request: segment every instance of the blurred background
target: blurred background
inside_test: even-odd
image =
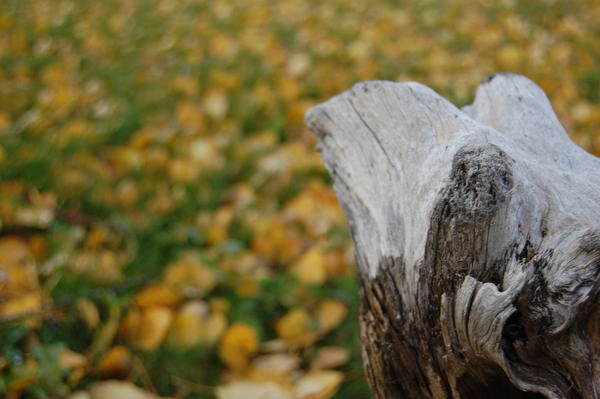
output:
[[[586,1],[538,1],[246,0],[103,0],[2,0],[0,4],[0,395],[9,398],[221,398],[370,398],[361,365],[357,324],[358,288],[351,240],[329,178],[315,149],[315,139],[303,124],[304,111],[363,80],[421,81],[459,106],[471,103],[476,86],[491,73],[509,71],[527,75],[545,90],[563,124],[577,144],[598,155],[600,147],[600,2]]]

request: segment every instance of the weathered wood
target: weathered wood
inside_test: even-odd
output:
[[[430,89],[417,83],[366,82],[311,109],[305,118],[309,128],[318,135],[320,152],[334,180],[334,187],[347,216],[354,242],[361,280],[360,328],[366,374],[376,398],[462,398],[497,397],[600,398],[600,313],[597,306],[600,281],[600,160],[580,149],[568,138],[543,91],[529,80],[519,75],[502,74],[489,77],[478,89],[474,103],[461,111]]]

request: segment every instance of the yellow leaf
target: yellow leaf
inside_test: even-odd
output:
[[[103,227],[92,227],[85,237],[85,246],[90,249],[97,249],[101,248],[108,235],[108,230]]]
[[[276,83],[278,88],[278,91],[286,101],[292,101],[296,100],[299,96],[301,92],[301,86],[299,82],[295,79],[289,76],[281,77]]]
[[[135,340],[137,336],[137,332],[141,317],[141,310],[135,307],[130,309],[126,316],[122,319],[118,329],[119,336],[124,340],[131,343]]]
[[[213,245],[221,243],[227,239],[229,235],[228,232],[230,226],[233,220],[234,214],[233,210],[230,206],[226,206],[219,209],[213,216],[209,225],[205,227],[205,231],[206,237],[208,242]]]
[[[287,115],[289,123],[293,125],[299,125],[303,124],[305,114],[307,110],[316,103],[309,101],[302,101],[300,102],[295,102],[288,107]]]
[[[301,346],[307,346],[315,342],[316,337],[315,333],[310,329],[311,320],[306,310],[299,308],[289,312],[276,322],[276,331],[279,337],[294,345]]]
[[[178,75],[173,78],[172,82],[172,86],[174,90],[185,94],[188,96],[193,96],[197,94],[198,90],[198,81],[194,77],[187,75]]]
[[[513,69],[517,67],[519,63],[523,58],[523,54],[517,45],[508,44],[501,47],[498,51],[497,56],[502,66],[506,68]]]
[[[210,305],[212,312],[216,313],[220,313],[224,315],[228,314],[231,308],[231,304],[227,299],[219,297],[216,297],[212,299],[211,298]]]
[[[5,270],[17,266],[23,266],[30,263],[32,261],[32,257],[28,247],[20,238],[9,236],[0,239],[0,269]],[[8,192],[11,188],[10,184],[2,187]],[[0,194],[6,195],[10,195],[9,192]]]
[[[189,184],[195,182],[199,179],[200,175],[201,169],[196,163],[189,159],[185,158],[177,158],[171,160],[168,164],[168,172],[170,177],[177,182]]]
[[[244,278],[236,287],[236,294],[242,297],[250,298],[254,298],[258,296],[260,292],[259,286],[256,280],[251,278]]]
[[[119,205],[123,207],[131,207],[135,205],[139,200],[140,194],[138,187],[134,180],[130,179],[126,179],[121,182],[117,185],[115,195]]]
[[[227,366],[233,369],[242,369],[247,366],[250,358],[258,349],[258,336],[255,330],[249,325],[241,323],[235,323],[225,333],[220,343],[219,350],[220,357]]]
[[[70,371],[67,381],[68,385],[72,388],[76,387],[80,382],[86,375],[87,373],[86,368],[82,367],[81,367]]]
[[[41,234],[36,234],[31,237],[29,241],[29,248],[32,254],[37,261],[41,261],[45,259],[47,255],[48,250],[48,246],[47,241],[44,236],[40,235]],[[0,163],[1,165],[1,160]]]
[[[142,308],[159,306],[170,307],[175,307],[179,305],[183,299],[182,294],[171,286],[164,284],[160,284],[147,287],[138,294],[135,299],[135,303]]]
[[[322,334],[326,333],[334,329],[343,321],[347,314],[348,310],[346,306],[342,301],[334,299],[325,299],[319,306],[316,313],[316,316],[319,323],[319,332]]]
[[[290,57],[288,61],[286,70],[289,75],[293,77],[298,77],[304,74],[308,71],[310,67],[311,61],[310,57],[306,54],[302,53],[298,53],[300,54],[295,54]]]
[[[312,372],[301,378],[296,384],[294,391],[294,398],[299,399],[327,399],[332,397],[337,391],[343,379],[343,373],[335,371],[319,371],[317,372]]]
[[[97,369],[100,376],[104,378],[111,377],[119,377],[123,378],[128,376],[132,368],[132,356],[130,350],[122,346],[115,346],[102,356],[98,364]]]
[[[79,298],[76,302],[76,306],[78,311],[79,317],[90,329],[95,330],[98,326],[100,322],[100,318],[98,310],[95,304],[90,300],[86,298]]]
[[[228,90],[240,88],[239,87],[241,83],[241,76],[233,71],[229,71],[221,69],[216,69],[212,71],[212,77],[211,82],[217,87],[221,87]]]
[[[225,330],[227,326],[227,319],[225,315],[221,313],[212,313],[206,320],[204,324],[204,336],[203,340],[207,343],[211,344],[217,341],[221,337]]]
[[[216,120],[222,119],[226,116],[229,106],[229,102],[225,91],[218,89],[213,89],[207,93],[203,103],[206,113],[212,118]]]
[[[225,316],[220,313],[215,313],[208,315],[208,306],[205,302],[192,301],[185,304],[177,314],[170,328],[167,341],[170,345],[181,348],[187,348],[199,344],[214,344],[220,337],[227,327],[227,321]]]
[[[194,314],[180,312],[176,315],[170,328],[167,339],[167,343],[171,346],[179,348],[188,348],[198,344],[203,337],[204,329],[204,321]]]
[[[314,236],[321,236],[331,229],[332,227],[345,225],[345,221],[342,209],[334,193],[331,188],[327,187],[321,182],[315,181],[310,184],[308,188],[286,204],[285,209],[285,215],[302,223],[308,232]]]
[[[140,349],[148,351],[156,349],[162,342],[165,338],[173,317],[172,312],[169,308],[163,307],[152,307],[143,311],[139,328],[137,340],[133,343]]]
[[[190,256],[186,256],[170,264],[167,268],[164,279],[165,284],[178,290],[186,296],[196,297],[200,297],[205,295],[213,289],[217,285],[217,280],[213,270],[199,262],[195,254],[191,254]]]
[[[199,138],[192,141],[189,145],[187,151],[189,158],[200,168],[205,171],[217,170],[223,168],[225,163],[225,159],[220,152],[217,142],[211,136],[206,138]]]
[[[120,332],[121,336],[133,345],[141,350],[150,351],[156,349],[163,341],[166,336],[173,317],[172,311],[166,307],[150,307],[142,310],[133,308],[123,320],[120,327]]]
[[[298,233],[290,228],[277,217],[270,217],[266,218],[262,217],[256,221],[254,228],[254,233],[251,245],[253,251],[256,255],[264,257],[271,261],[276,261],[283,264],[290,262],[302,250],[302,240]]]
[[[206,130],[205,123],[205,117],[201,106],[192,102],[185,101],[178,104],[176,108],[176,116],[179,123],[184,129],[192,133],[202,133]]]
[[[307,252],[293,265],[292,269],[294,273],[302,283],[309,284],[320,284],[324,283],[327,277],[326,260],[324,253],[320,249],[312,248]]]
[[[41,316],[40,314],[42,306],[42,301],[41,294],[37,292],[32,292],[6,302],[0,305],[0,318],[8,320],[16,318],[23,318],[25,324],[31,327],[38,327],[41,322]]]

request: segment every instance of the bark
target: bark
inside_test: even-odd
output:
[[[430,89],[417,83],[366,82],[308,111],[305,122],[319,137],[319,150],[334,181],[334,189],[344,209],[355,245],[361,283],[360,331],[366,375],[376,398],[464,398],[497,397],[600,398],[600,315],[597,307],[600,277],[600,160],[582,150],[569,139],[541,88],[519,75],[502,74],[489,77],[478,89],[474,103],[460,110]]]

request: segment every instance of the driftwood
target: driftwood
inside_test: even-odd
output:
[[[492,75],[479,87],[473,104],[460,110],[432,90],[417,83],[370,82],[357,84],[353,89],[309,110],[306,117],[307,126],[318,135],[320,152],[331,175],[352,232],[361,281],[360,331],[365,372],[376,398],[600,398],[600,313],[597,305],[600,282],[600,160],[585,152],[571,141],[555,115],[545,93],[526,77],[509,74]]]

